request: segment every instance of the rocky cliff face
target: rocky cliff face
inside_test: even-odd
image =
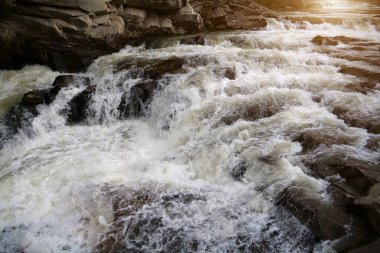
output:
[[[0,3],[0,69],[20,68],[27,63],[35,63],[44,64],[61,71],[73,72],[82,70],[97,57],[119,50],[128,40],[155,35],[185,34],[199,32],[204,30],[204,19],[208,29],[241,29],[266,26],[266,22],[261,15],[274,15],[270,11],[258,5],[245,0],[218,1],[202,0],[172,0],[73,0],[69,1],[57,0],[5,0]]]
[[[124,45],[126,40],[149,35],[175,34],[201,31],[203,27],[202,19],[199,14],[193,12],[192,8],[188,5],[186,0],[95,0],[91,1],[83,0],[62,1],[44,0],[7,0],[1,4],[0,19],[0,49],[1,59],[0,68],[15,68],[20,67],[26,63],[35,63],[46,64],[55,69],[66,71],[77,71],[81,70],[97,57],[118,50]]]
[[[205,27],[209,30],[221,30],[230,29],[234,30],[243,29],[255,29],[265,27],[267,24],[265,18],[270,17],[275,17],[275,13],[267,8],[256,3],[256,1],[246,0],[190,0],[189,2],[197,13],[200,13],[204,21]]]

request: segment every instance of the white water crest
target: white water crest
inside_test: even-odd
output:
[[[95,113],[85,125],[67,125],[64,111],[71,99],[86,88],[82,85],[63,89],[51,105],[38,105],[39,114],[32,122],[33,135],[26,135],[22,131],[6,142],[0,153],[0,252],[92,252],[114,222],[112,195],[119,192],[133,195],[146,194],[153,196],[139,210],[124,219],[123,229],[131,233],[122,241],[131,252],[256,252],[305,252],[310,251],[331,252],[331,242],[314,243],[309,230],[275,203],[279,193],[289,185],[301,186],[313,198],[330,201],[326,192],[327,182],[310,176],[304,164],[301,144],[293,139],[297,134],[312,131],[321,135],[344,139],[344,144],[331,145],[328,152],[344,152],[355,155],[362,160],[378,163],[379,151],[368,150],[365,146],[371,135],[366,129],[351,127],[332,113],[331,107],[337,104],[365,117],[378,117],[380,110],[380,86],[365,95],[346,89],[347,84],[357,83],[359,78],[338,72],[342,64],[355,66],[362,63],[333,57],[324,53],[310,41],[316,36],[345,36],[380,43],[380,33],[369,23],[361,26],[280,22],[270,19],[267,28],[260,31],[243,31],[210,34],[206,36],[207,46],[180,45],[177,38],[161,41],[161,47],[153,49],[127,47],[119,52],[99,58],[89,68],[86,74],[94,79],[97,89],[91,108]],[[173,56],[184,58],[199,57],[208,63],[195,66],[185,66],[185,73],[170,75],[164,80],[143,117],[119,120],[115,112],[122,99],[122,91],[127,91],[140,80],[125,77],[128,71],[113,73],[114,64],[124,59],[165,59]],[[12,96],[31,76],[23,76],[24,68],[12,81],[2,80],[3,90],[14,89],[4,97]],[[43,85],[57,75],[45,68],[35,67],[42,73],[35,83]],[[219,75],[214,71],[222,67],[235,69],[236,78],[232,80]],[[231,177],[231,171],[243,162],[247,170],[240,181]],[[368,64],[363,67],[380,73],[378,66]],[[146,222],[138,233],[132,229],[142,222]],[[241,112],[250,110],[255,115],[241,116]],[[180,242],[167,242],[165,238],[173,238]],[[343,52],[347,46],[340,43],[339,47]],[[272,162],[267,163],[263,157],[270,157]],[[189,196],[189,200],[183,200],[181,196]],[[144,247],[137,249],[140,242]],[[236,119],[226,123],[229,118]]]

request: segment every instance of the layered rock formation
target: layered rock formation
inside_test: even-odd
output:
[[[65,1],[39,0],[5,0],[0,5],[0,69],[7,69],[18,68],[29,63],[44,64],[61,71],[74,72],[84,70],[93,60],[102,55],[116,51],[123,47],[128,40],[149,36],[194,33],[204,31],[204,19],[209,30],[226,29],[244,29],[262,27],[266,25],[263,16],[274,16],[273,12],[248,0],[226,1],[193,0],[189,2],[185,0],[96,0],[92,1],[82,0]]]
[[[89,1],[85,0],[65,1],[35,0],[8,0],[1,3],[0,36],[0,53],[2,57],[0,68],[17,68],[27,63],[34,63],[45,64],[62,71],[80,71],[99,56],[116,51],[125,45],[126,40],[149,35],[175,34],[201,31],[203,27],[202,19],[199,14],[193,12],[191,7],[187,5],[187,1],[173,0],[158,1],[152,0],[146,1],[124,0],[103,0]]]
[[[193,7],[196,12],[200,13],[204,20],[204,24],[208,30],[218,30],[231,29],[235,30],[240,29],[253,29],[265,27],[267,24],[265,17],[274,17],[275,13],[267,8],[253,1],[247,0],[220,0],[216,1],[212,0],[190,0],[189,2]]]

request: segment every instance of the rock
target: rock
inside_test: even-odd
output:
[[[368,212],[368,217],[371,224],[375,231],[379,234],[380,234],[380,202],[376,203],[373,203],[369,211]],[[380,191],[376,192],[379,193],[380,193]],[[379,197],[379,195],[376,196]]]
[[[374,134],[380,134],[380,123],[376,117],[363,117],[362,115],[351,113],[350,108],[344,107],[340,106],[342,105],[336,104],[338,105],[334,105],[331,112],[337,116],[340,119],[344,120],[344,121],[348,126],[367,129],[368,132]]]
[[[168,74],[173,74],[180,73],[183,69],[183,65],[186,64],[186,59],[178,58],[174,57],[163,61],[155,63],[145,68],[144,69],[147,78],[154,79],[158,79],[163,77],[163,75]]]
[[[380,148],[380,136],[378,135],[374,135],[370,137],[367,142],[366,148],[370,150],[375,151]]]
[[[142,30],[142,32],[146,35],[163,35],[174,34],[175,30],[171,20],[168,16],[163,16],[156,13],[150,13],[144,20],[141,26]]]
[[[203,20],[200,14],[196,13],[190,5],[186,5],[186,6],[180,9],[176,14],[171,16],[171,19],[173,23],[176,27],[180,27],[187,33],[202,31],[204,28]]]
[[[142,23],[146,17],[147,16],[147,12],[146,11],[142,9],[130,8],[126,8],[123,13],[123,19],[124,17],[125,24],[134,29],[138,29],[141,27]]]
[[[218,76],[224,77],[230,80],[232,80],[236,79],[236,73],[234,69],[229,67],[223,67],[225,68],[221,68],[214,70],[214,73]]]
[[[22,129],[27,134],[31,133],[29,130],[31,127],[32,120],[39,114],[38,111],[34,105],[27,105],[22,103],[13,107],[6,113],[4,122],[7,129],[6,130],[6,134],[5,139],[9,139],[10,138],[17,133]]]
[[[334,129],[325,129],[321,127],[320,129],[307,129],[301,132],[298,132],[292,135],[292,141],[295,141],[301,143],[304,152],[308,152],[317,148],[321,145],[329,146],[334,145],[354,145],[358,140],[358,138],[347,134],[344,132],[337,129],[334,132]]]
[[[340,73],[354,76],[361,77],[376,81],[376,80],[380,80],[380,73],[370,71],[366,69],[355,67],[342,65],[340,70],[339,71]]]
[[[54,101],[56,96],[62,88],[66,88],[73,84],[89,86],[90,82],[90,78],[83,76],[65,75],[57,76],[53,84],[52,83],[53,88],[49,89],[41,90],[34,90],[24,94],[22,100],[22,104],[27,105],[35,106],[41,104],[49,104]]]
[[[34,90],[24,94],[24,95],[22,99],[22,103],[26,105],[36,105],[43,104],[44,102],[44,93],[48,91],[42,90]]]
[[[207,16],[209,21],[214,25],[218,25],[225,24],[226,22],[227,13],[225,11],[222,7],[218,7],[214,10],[210,10]]]
[[[319,239],[326,240],[340,240],[332,246],[341,253],[354,248],[366,241],[370,234],[370,230],[366,226],[364,221],[359,217],[354,216],[338,205],[334,204],[334,201],[330,204],[308,196],[304,189],[296,186],[291,186],[284,190],[278,197],[278,203],[284,207],[311,230]]]
[[[317,45],[323,45],[334,46],[338,45],[338,41],[331,39],[327,37],[323,37],[318,35],[319,36],[314,37],[311,42]]]
[[[257,0],[257,2],[264,5],[276,10],[280,9],[291,8],[301,10],[316,8],[320,8],[318,1],[302,0],[297,1],[289,0]]]
[[[183,66],[187,63],[187,59],[180,58],[176,57],[165,59],[140,60],[136,61],[129,59],[124,60],[117,63],[114,68],[114,73],[119,71],[128,69],[132,70],[136,70],[135,72],[139,74],[136,76],[131,73],[133,77],[137,78],[158,79],[162,78],[166,74],[175,74],[183,72]]]
[[[180,206],[185,206],[194,201],[205,201],[204,197],[190,193],[182,192],[176,193],[168,192],[170,193],[160,192],[160,189],[153,189],[147,188],[138,190],[123,186],[106,189],[106,196],[112,203],[114,218],[112,225],[107,233],[96,247],[96,252],[102,253],[131,252],[141,252],[145,245],[150,243],[150,236],[154,236],[156,233],[164,239],[158,243],[163,252],[181,252],[181,249],[185,249],[195,248],[196,241],[189,245],[183,240],[187,235],[181,228],[165,227],[162,220],[162,214],[171,215],[170,210],[173,205]],[[159,213],[152,211],[153,207],[161,209]]]
[[[144,40],[149,36],[194,33],[204,30],[204,20],[211,30],[226,29],[251,29],[266,26],[266,20],[262,17],[274,17],[273,12],[257,4],[243,0],[229,1],[191,0],[189,4],[187,0],[97,0],[93,1],[79,0],[66,1],[60,0],[4,0],[1,4],[2,18],[0,22],[0,69],[20,68],[27,64],[43,64],[61,72],[76,72],[85,71],[88,65],[100,56],[120,50],[129,41]],[[194,11],[192,4],[196,7]]]
[[[264,27],[268,24],[267,23],[264,17],[269,17],[271,18],[276,17],[275,13],[267,8],[252,1],[240,0],[229,1],[191,0],[189,3],[193,6],[195,11],[201,14],[205,27],[209,30],[228,30],[251,29],[256,29]]]
[[[74,85],[74,84],[78,86],[81,85],[89,86],[90,84],[91,79],[89,77],[78,75],[60,75],[56,77],[52,85],[55,88],[60,90],[60,89],[69,87],[70,85]]]
[[[371,162],[359,159],[351,156],[343,152],[331,152],[327,151],[325,152],[320,152],[317,154],[310,154],[304,161],[308,168],[315,173],[319,178],[324,178],[338,174],[345,179],[345,184],[352,188],[357,194],[366,194],[372,186],[380,182],[380,172],[377,165]]]
[[[359,39],[342,36],[328,37],[317,35],[319,36],[314,37],[311,42],[317,45],[321,45],[336,46],[340,43],[349,44],[354,43],[360,41]]]
[[[96,90],[96,86],[94,85],[90,85],[84,90],[79,94],[72,99],[69,103],[69,109],[67,113],[67,122],[70,124],[76,124],[81,123],[85,121],[89,115],[91,115],[90,107],[92,96],[95,92]]]
[[[196,36],[192,37],[186,37],[181,39],[180,44],[189,45],[205,45],[205,40],[203,36]]]
[[[239,163],[235,165],[230,169],[230,173],[229,173],[235,180],[240,181],[244,176],[247,170],[247,166],[245,162],[239,162]]]
[[[200,31],[204,26],[199,14],[186,12],[186,8],[181,11],[186,5],[186,1],[170,0],[122,1],[97,0],[93,1],[75,0],[71,1],[31,0],[16,0],[11,3],[8,1],[1,4],[8,10],[0,22],[0,53],[1,57],[0,68],[18,68],[30,63],[35,63],[49,65],[52,69],[67,72],[76,72],[83,71],[94,60],[100,56],[114,52],[122,48],[128,39],[133,39],[150,35],[161,35]],[[175,26],[172,22],[171,15],[175,21]]]
[[[55,6],[67,8],[80,9],[90,13],[108,12],[107,11],[107,0],[94,0],[90,2],[86,0],[76,0],[66,1],[44,0],[18,0],[21,2],[51,6]]]
[[[123,3],[128,6],[138,7],[144,9],[151,9],[163,11],[168,11],[177,10],[183,7],[187,4],[187,0],[124,0]]]
[[[378,239],[365,245],[363,245],[357,248],[349,250],[348,253],[378,253],[378,252],[380,248],[380,238],[378,238]]]
[[[148,105],[154,93],[154,91],[158,85],[156,81],[151,81],[147,80],[149,81],[142,82],[132,87],[128,97],[126,93],[123,96],[120,104],[118,107],[121,119],[125,119],[129,117],[137,117],[143,115],[144,110]]]

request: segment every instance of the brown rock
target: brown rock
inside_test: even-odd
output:
[[[229,67],[223,67],[225,68],[220,68],[215,70],[214,73],[218,76],[222,76],[228,79],[232,80],[236,79],[236,73],[234,69]]]
[[[189,45],[205,45],[205,40],[203,36],[196,36],[192,37],[186,37],[181,39],[180,44]]]
[[[283,206],[304,224],[319,238],[323,240],[334,240],[341,239],[334,246],[335,249],[339,251],[346,251],[355,248],[365,242],[370,234],[370,231],[366,228],[365,223],[361,218],[354,216],[338,205],[331,203],[326,203],[308,196],[304,189],[296,186],[291,186],[284,190],[279,196],[278,203]]]
[[[321,45],[319,46],[323,45],[334,46],[338,45],[338,41],[331,39],[327,37],[323,37],[319,35],[317,36],[312,39],[312,43],[316,44],[317,45]]]
[[[311,154],[305,161],[305,164],[317,175],[322,178],[324,178],[338,174],[345,179],[345,184],[352,188],[357,194],[366,194],[372,186],[380,182],[380,172],[377,165],[371,162],[352,157],[343,152],[331,152],[327,151],[325,152],[320,152],[315,155]]]
[[[25,94],[22,99],[22,103],[26,105],[36,105],[43,104],[44,102],[44,93],[47,91],[41,90],[34,90]]]

